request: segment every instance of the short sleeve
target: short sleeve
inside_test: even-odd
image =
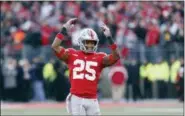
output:
[[[55,52],[55,54],[58,58],[67,63],[71,56],[71,53],[72,55],[75,51],[76,53],[76,50],[72,48],[67,48],[69,49],[62,48],[60,52],[59,53]],[[62,59],[63,54],[65,57]]]
[[[65,53],[71,54],[75,52],[76,52],[76,50],[72,48],[67,48],[69,49],[65,49]]]
[[[65,54],[68,54],[68,59],[65,61],[68,65],[71,59],[72,55],[72,54],[76,53],[76,50],[72,48],[67,48],[69,49],[65,49]]]
[[[107,54],[103,52],[101,52],[97,55],[99,55],[101,67],[104,68],[105,66],[103,64],[103,60],[106,55],[107,57]]]

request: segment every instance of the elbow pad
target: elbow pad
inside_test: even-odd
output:
[[[116,62],[118,60],[114,58],[112,54],[110,55],[109,56],[109,61],[111,64]]]
[[[60,58],[64,55],[65,51],[65,49],[63,47],[58,54],[56,51],[55,53],[58,58]]]

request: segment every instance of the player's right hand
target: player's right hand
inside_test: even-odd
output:
[[[72,28],[74,25],[74,23],[75,25],[78,19],[76,18],[72,18],[68,20],[63,26],[64,27],[68,30]]]
[[[103,23],[101,26],[101,28],[105,36],[107,37],[111,36],[111,34],[110,29],[107,27],[108,26]]]

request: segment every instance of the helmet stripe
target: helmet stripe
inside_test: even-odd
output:
[[[92,39],[94,39],[94,35],[91,29],[90,31],[90,35]]]

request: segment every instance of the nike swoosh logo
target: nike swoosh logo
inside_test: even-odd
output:
[[[74,56],[79,56],[76,54],[71,54]]]

